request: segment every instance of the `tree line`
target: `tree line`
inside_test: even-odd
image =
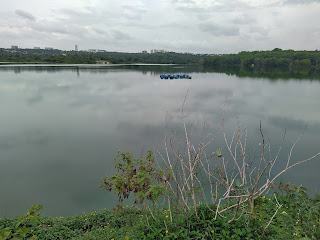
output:
[[[160,64],[198,64],[200,60],[207,55],[203,54],[181,53],[170,52],[164,53],[154,53],[150,54],[144,53],[132,53],[110,52],[91,52],[79,51],[81,52],[73,51],[50,50],[42,49],[20,49],[16,50],[6,49],[0,49],[0,62],[8,62],[31,63],[31,62],[38,63],[53,63],[76,64],[95,64],[101,61],[113,64],[128,64],[137,63]]]
[[[172,52],[146,54],[148,53],[142,53],[104,52],[65,51],[54,49],[50,50],[44,49],[0,49],[0,62],[35,63],[76,64],[94,64],[98,63],[123,64],[143,63],[150,64],[196,64],[205,68],[209,68],[226,71],[226,69],[240,69],[248,71],[272,71],[277,70],[302,73],[318,72],[320,69],[320,51],[304,51],[284,50],[277,48],[271,51],[243,51],[237,54],[210,55],[206,54],[178,53]]]
[[[216,55],[212,56],[205,57],[203,60],[203,65],[207,67],[221,68],[230,67],[238,67],[248,69],[263,70],[274,69],[276,68],[293,71],[309,71],[313,69],[320,69],[320,51],[305,51],[283,50],[279,48],[275,48],[274,50],[270,51],[254,51],[250,52],[246,51],[243,51],[237,54]]]

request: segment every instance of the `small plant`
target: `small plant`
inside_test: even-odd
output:
[[[294,236],[302,238],[315,239],[320,239],[320,199],[319,194],[312,198],[309,197],[307,193],[307,189],[301,185],[297,186],[288,182],[281,181],[278,187],[278,197],[279,201],[285,207],[281,213],[281,214],[276,220],[275,226],[285,226],[283,227],[293,233]],[[282,230],[278,229],[276,230],[279,232]]]
[[[119,151],[117,155],[114,160],[117,173],[112,176],[107,176],[103,177],[100,187],[110,191],[114,190],[114,191],[118,196],[118,207],[124,199],[129,198],[131,191],[136,198],[134,204],[140,204],[144,203],[145,199],[150,200],[154,203],[166,190],[166,186],[165,185],[167,180],[163,178],[164,172],[153,167],[154,159],[154,154],[152,151],[148,151],[148,153],[145,159],[142,158],[134,159],[131,153],[124,153]],[[170,174],[167,174],[168,178],[170,177]]]
[[[17,216],[18,222],[13,227],[9,226],[4,228],[5,229],[0,230],[0,240],[5,240],[10,239],[14,240],[23,239],[28,235],[29,230],[27,227],[29,223],[34,222],[39,222],[39,216],[40,214],[38,212],[43,209],[43,205],[33,205],[31,209],[25,215],[18,217]],[[32,237],[26,239],[33,240],[38,239],[34,234]]]

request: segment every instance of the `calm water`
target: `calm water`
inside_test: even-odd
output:
[[[248,145],[259,142],[259,124],[262,120],[265,137],[270,137],[272,145],[276,151],[286,130],[286,140],[282,157],[286,157],[291,144],[303,131],[308,123],[304,137],[297,145],[293,154],[295,160],[310,156],[320,151],[320,80],[295,79],[239,78],[233,75],[201,72],[194,69],[180,66],[122,66],[92,67],[83,65],[66,67],[26,66],[0,66],[0,217],[20,215],[26,212],[32,204],[44,204],[43,215],[68,216],[115,205],[116,196],[97,188],[103,175],[113,173],[113,158],[117,155],[117,150],[130,151],[137,157],[141,156],[142,149],[161,148],[167,117],[169,129],[179,129],[181,125],[178,110],[185,95],[189,89],[185,110],[188,122],[195,123],[205,121],[208,131],[216,131],[220,125],[224,101],[227,99],[226,115],[226,125],[233,128],[237,122],[248,129]],[[306,185],[312,193],[320,193],[320,158],[289,172],[285,177],[294,183]],[[186,73],[192,74],[193,79],[161,80],[158,75],[165,72]]]

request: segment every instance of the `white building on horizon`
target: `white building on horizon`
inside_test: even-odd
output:
[[[152,48],[151,53],[167,53],[168,51],[167,50],[159,49],[153,49]]]

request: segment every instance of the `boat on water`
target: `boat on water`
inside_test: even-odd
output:
[[[192,79],[192,77],[190,75],[186,74],[173,74],[175,75],[169,74],[161,74],[160,77],[162,79]]]

